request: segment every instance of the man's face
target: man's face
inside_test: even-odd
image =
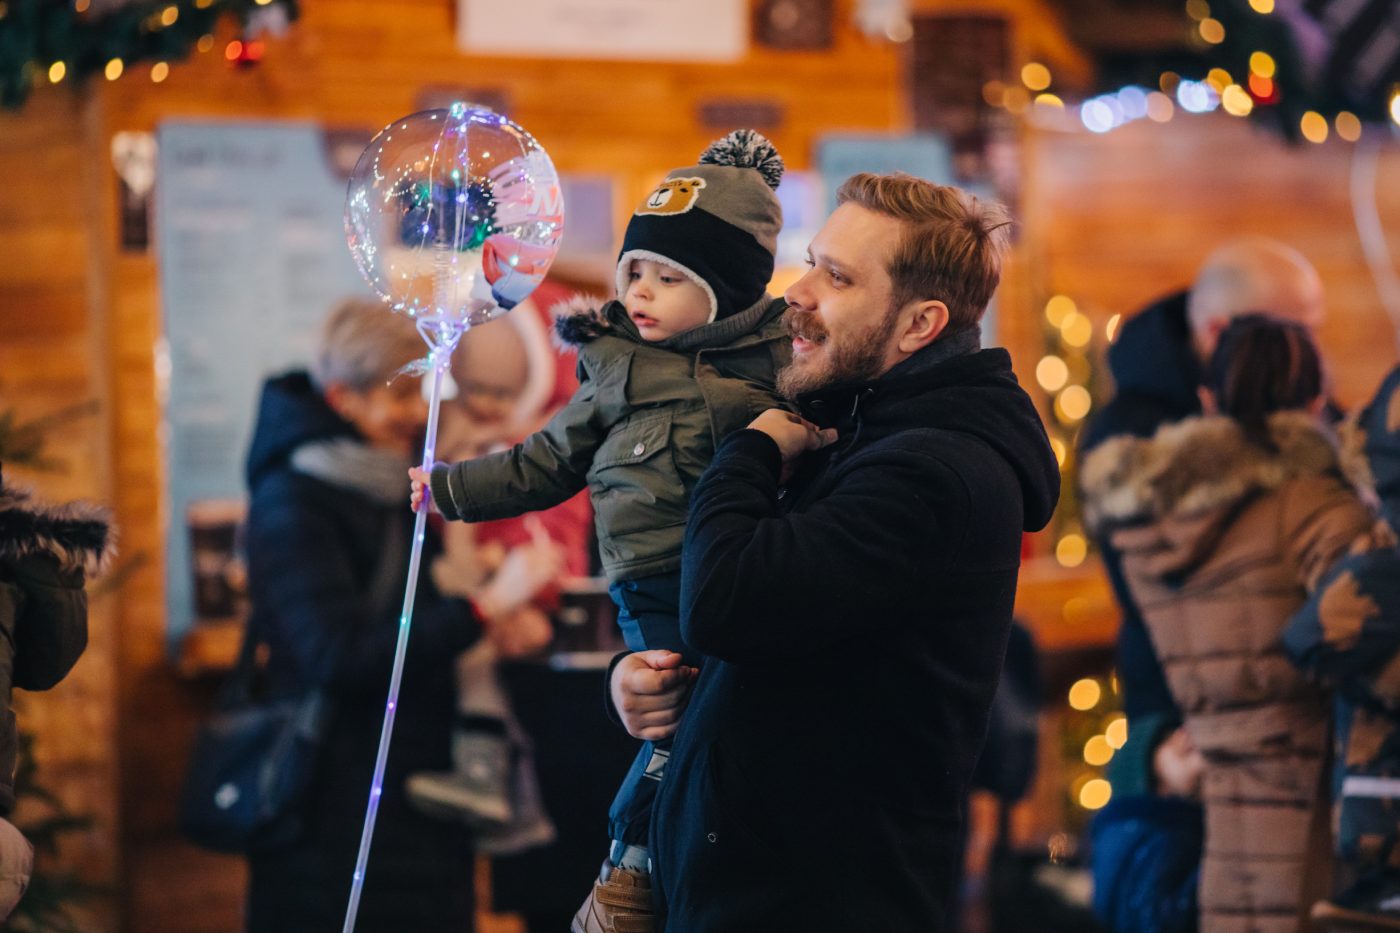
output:
[[[893,289],[887,266],[900,241],[900,221],[849,202],[838,207],[814,238],[809,248],[809,271],[786,291],[786,323],[793,340],[793,361],[778,374],[778,390],[789,398],[827,386],[875,378],[887,370],[896,359],[898,309],[892,307]]]
[[[352,424],[372,447],[410,456],[415,453],[427,422],[427,405],[422,396],[420,378],[398,377],[387,383],[377,383],[364,390],[354,390],[341,386],[335,392],[332,404],[340,415]]]

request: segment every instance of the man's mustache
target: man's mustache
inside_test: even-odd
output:
[[[785,328],[789,336],[815,343],[823,342],[829,335],[827,330],[817,318],[811,312],[796,312],[789,310],[784,319]]]

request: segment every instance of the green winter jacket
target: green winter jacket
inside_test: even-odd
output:
[[[578,347],[580,389],[548,424],[509,451],[433,468],[430,491],[439,510],[449,519],[480,521],[505,518],[558,505],[587,485],[590,491],[603,567],[610,580],[633,579],[678,569],[690,492],[711,459],[719,441],[767,409],[784,405],[773,388],[775,372],[790,359],[790,345],[782,321],[785,303],[767,296],[743,312],[656,343],[644,342],[620,302],[610,302],[600,309],[582,308],[556,322],[559,338]]]

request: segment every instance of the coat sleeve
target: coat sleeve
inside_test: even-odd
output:
[[[597,402],[597,382],[586,377],[569,402],[543,428],[509,450],[451,464],[437,464],[432,473],[431,489],[437,508],[449,519],[473,522],[509,518],[559,505],[584,488],[593,458],[606,433]]]
[[[355,571],[342,528],[332,521],[323,504],[303,496],[287,496],[262,508],[256,501],[250,511],[247,546],[250,580],[259,611],[276,619],[276,631],[267,634],[275,649],[287,650],[302,682],[326,682],[337,692],[383,691],[392,664],[398,632],[398,612],[365,605],[365,580]],[[442,597],[431,585],[430,574],[421,574],[405,662],[405,675],[443,664],[442,660],[472,645],[481,629],[465,601]],[[327,657],[337,659],[333,670],[324,670]]]
[[[1369,708],[1400,709],[1400,553],[1387,526],[1379,526],[1376,531],[1355,541],[1350,552],[1323,576],[1309,600],[1290,620],[1282,636],[1284,650],[1303,671],[1319,681],[1339,690],[1346,698]]]
[[[1286,492],[1281,513],[1280,539],[1284,542],[1300,583],[1312,594],[1325,574],[1354,547],[1363,551],[1375,528],[1376,516],[1355,491],[1338,476],[1320,474],[1294,481]]]
[[[14,685],[27,690],[45,690],[54,686],[66,676],[86,648],[88,635],[86,594],[84,590],[84,572],[80,569],[64,569],[52,555],[35,554],[15,560],[11,566],[15,582],[23,594],[15,624]]]
[[[683,638],[695,650],[732,662],[792,659],[848,639],[859,640],[908,612],[909,601],[919,599],[928,578],[945,571],[957,553],[968,523],[970,494],[959,475],[937,459],[904,450],[861,453],[858,463],[847,464],[840,487],[806,511],[780,514],[778,496],[780,456],[776,443],[760,432],[744,429],[727,439],[695,489],[684,546],[681,601]]]

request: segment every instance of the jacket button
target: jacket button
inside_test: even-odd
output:
[[[711,844],[716,844],[718,840],[718,836],[717,833],[712,831],[708,833],[706,838]]]
[[[638,443],[633,449],[633,456],[640,456],[645,453],[646,448],[644,444]]]

